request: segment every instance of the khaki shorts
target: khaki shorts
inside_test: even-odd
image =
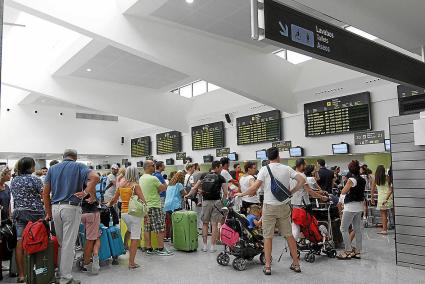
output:
[[[263,224],[262,222],[263,238],[273,238],[274,234],[275,227],[277,226],[282,236],[287,237],[292,236],[291,217],[291,209],[289,204],[275,205],[263,204],[262,218]]]
[[[201,219],[203,223],[210,223],[208,222],[218,223],[222,220],[223,216],[220,211],[222,209],[223,205],[222,201],[220,200],[203,200],[202,202],[202,206]]]

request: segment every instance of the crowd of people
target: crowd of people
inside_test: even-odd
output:
[[[228,205],[228,200],[240,201],[236,209],[247,218],[250,229],[260,231],[264,239],[265,264],[263,271],[266,276],[271,274],[272,241],[277,230],[287,241],[292,259],[291,270],[300,273],[301,269],[296,245],[303,236],[298,225],[292,222],[291,209],[308,207],[312,199],[333,204],[341,210],[341,230],[344,246],[337,256],[338,259],[360,259],[362,251],[362,220],[368,216],[367,205],[376,205],[381,212],[382,226],[381,234],[387,234],[391,223],[389,211],[393,210],[392,193],[392,173],[383,166],[378,166],[374,175],[371,170],[357,161],[348,163],[348,174],[342,175],[339,166],[328,169],[323,159],[317,160],[317,165],[310,165],[302,158],[297,160],[294,168],[281,164],[278,148],[273,147],[267,150],[268,161],[258,170],[256,161],[245,161],[242,169],[239,163],[234,164],[233,170],[229,172],[230,164],[229,158],[223,158],[219,161],[213,161],[209,171],[201,172],[198,164],[187,164],[184,170],[171,172],[169,176],[164,176],[165,166],[164,162],[147,160],[143,165],[143,174],[134,166],[122,167],[113,164],[110,174],[104,179],[92,169],[78,162],[76,150],[65,150],[62,162],[52,161],[49,169],[43,167],[40,172],[36,172],[34,159],[27,157],[20,159],[13,170],[5,166],[0,166],[0,200],[2,220],[13,219],[17,234],[16,258],[18,273],[17,283],[24,283],[24,253],[22,247],[22,234],[28,222],[43,219],[53,222],[60,249],[60,260],[59,265],[60,283],[79,283],[72,275],[75,249],[80,223],[84,224],[86,237],[83,253],[82,271],[91,271],[94,275],[99,272],[100,229],[102,206],[108,208],[114,225],[125,222],[127,230],[124,235],[124,244],[129,253],[128,269],[136,269],[140,266],[136,261],[137,248],[144,232],[144,249],[147,255],[170,256],[174,253],[163,244],[172,241],[172,213],[182,210],[192,210],[198,213],[198,227],[202,236],[202,252],[216,252],[219,239],[219,228],[223,221],[222,208]],[[290,201],[279,201],[273,193],[272,182],[276,180],[293,194]],[[147,206],[145,218],[129,215],[129,203],[133,197]],[[157,239],[153,248],[152,232]],[[371,189],[370,199],[366,192]],[[211,230],[210,243],[207,236]],[[116,257],[112,264],[119,263]],[[105,186],[99,186],[103,181]]]

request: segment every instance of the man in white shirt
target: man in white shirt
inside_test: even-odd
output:
[[[261,168],[255,183],[249,187],[247,191],[236,195],[241,196],[251,196],[255,195],[258,189],[263,185],[264,193],[264,199],[262,220],[263,224],[264,248],[266,263],[263,271],[265,275],[271,275],[271,264],[272,242],[274,234],[274,229],[276,225],[279,227],[280,232],[287,240],[293,260],[290,269],[296,272],[301,272],[297,252],[297,247],[296,242],[292,234],[291,221],[291,209],[288,203],[290,199],[283,202],[278,201],[273,194],[271,190],[271,178],[267,166]],[[306,183],[305,178],[290,167],[280,164],[279,150],[275,147],[272,147],[267,150],[267,156],[270,162],[268,165],[275,179],[282,183],[288,190],[290,187],[290,179],[294,179],[298,182],[290,192],[294,193],[297,191]]]

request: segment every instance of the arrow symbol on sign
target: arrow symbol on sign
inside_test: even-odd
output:
[[[279,24],[281,28],[280,33],[283,37],[284,36],[288,37],[288,26],[285,24],[284,26],[280,20],[279,23]]]

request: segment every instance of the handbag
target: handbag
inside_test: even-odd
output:
[[[134,195],[134,192],[135,186],[133,186],[132,191],[132,196],[130,197],[128,210],[128,214],[133,216],[143,218],[146,214],[148,210],[147,205],[143,202],[139,200],[137,195]]]
[[[267,166],[266,166],[270,176],[271,180],[271,191],[274,196],[278,201],[283,202],[291,198],[292,196],[291,192],[278,180],[274,177],[268,164]]]

